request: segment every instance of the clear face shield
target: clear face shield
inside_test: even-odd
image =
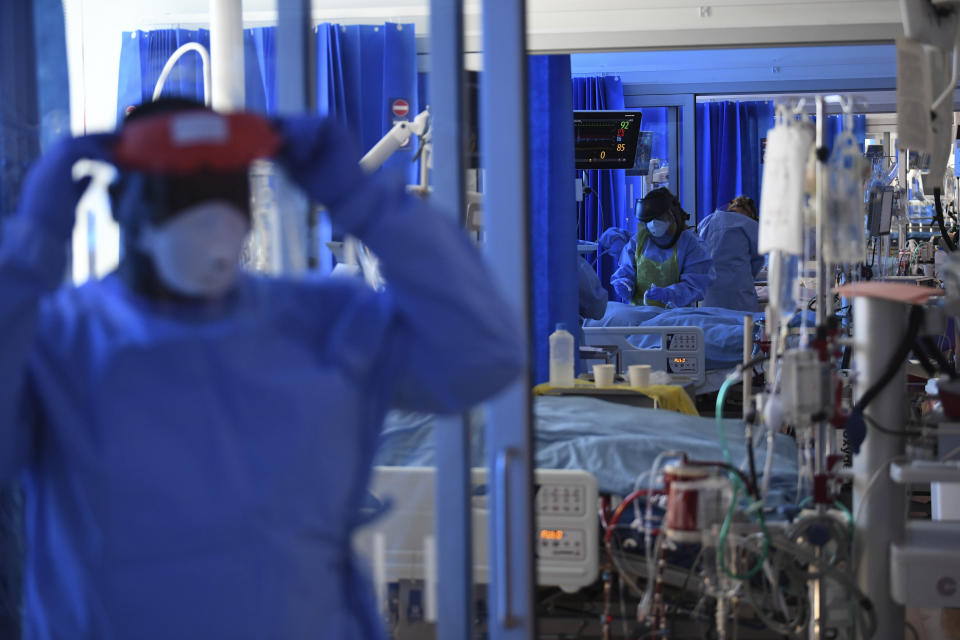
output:
[[[257,158],[272,155],[280,144],[279,137],[265,119],[252,114],[222,115],[198,108],[147,115],[124,124],[115,147],[116,162],[128,175],[119,212],[121,224],[135,230],[133,247],[151,262],[156,280],[165,288],[176,294],[193,298],[218,298],[233,288],[239,271],[251,225],[251,163]]]

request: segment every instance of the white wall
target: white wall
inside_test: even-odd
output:
[[[620,51],[665,48],[717,47],[842,42],[888,42],[901,32],[899,0],[528,0],[529,49],[535,53],[562,52]],[[208,24],[208,0],[64,0],[71,84],[72,125],[75,132],[108,130],[114,126],[121,31],[179,25],[201,27]],[[424,50],[428,49],[428,0],[314,0],[314,19],[343,23],[414,22]],[[275,0],[243,0],[245,25],[260,25],[275,22]],[[480,38],[479,0],[465,0],[467,51],[479,51]]]

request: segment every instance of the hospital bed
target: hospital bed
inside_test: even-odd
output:
[[[672,346],[672,342],[666,340],[671,330],[679,332],[698,327],[702,332],[680,341],[696,349],[702,347],[703,356],[698,359],[671,354],[667,348],[660,369],[670,373],[675,365],[686,366],[692,379],[688,388],[695,396],[716,391],[730,372],[743,361],[743,317],[750,316],[753,323],[752,333],[756,343],[761,334],[762,313],[750,313],[710,307],[666,309],[646,306],[636,306],[610,301],[603,320],[587,320],[583,328],[585,345],[607,344],[614,329],[618,329],[624,340],[617,340],[622,359],[653,364],[647,361],[651,350]],[[675,363],[674,358],[681,358]]]
[[[601,496],[624,497],[634,490],[639,476],[650,468],[655,458],[666,450],[679,450],[698,460],[716,460],[722,458],[714,419],[626,405],[583,396],[541,396],[534,398],[534,454],[537,520],[533,534],[538,541],[538,586],[574,591],[596,583],[600,548],[598,506]],[[381,602],[398,617],[414,611],[428,622],[434,601],[430,595],[435,586],[434,527],[434,431],[434,415],[392,411],[385,424],[371,482],[371,511],[383,513],[355,534],[355,549],[369,563]],[[469,421],[474,490],[474,576],[479,585],[486,581],[487,526],[484,439],[482,412],[474,412]],[[769,507],[794,501],[798,451],[791,438],[776,435]],[[744,427],[740,420],[724,421],[734,461],[745,459]]]
[[[712,307],[697,307],[666,309],[656,307],[636,306],[610,301],[603,320],[586,320],[583,329],[585,345],[602,344],[616,327],[625,335],[626,344],[618,340],[622,360],[646,362],[651,350],[662,350],[667,336],[694,327],[702,329],[703,356],[692,375],[693,380],[687,387],[693,396],[716,392],[730,373],[743,361],[744,317],[749,316],[752,322],[753,356],[758,354],[765,321],[765,312],[752,313]],[[659,370],[671,371],[674,356],[668,348],[658,360],[663,363]],[[789,324],[795,331],[801,324],[803,314],[795,313]],[[816,323],[814,312],[806,312],[808,327],[812,330]]]

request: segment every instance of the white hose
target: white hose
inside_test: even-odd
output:
[[[686,455],[683,451],[671,450],[660,453],[655,459],[651,467],[648,483],[648,489],[645,516],[643,524],[644,533],[645,555],[647,566],[648,587],[637,610],[648,611],[653,595],[653,589],[650,584],[655,578],[655,556],[651,539],[652,533],[651,525],[652,513],[653,493],[658,474],[659,466],[664,458],[682,458]],[[658,540],[664,536],[665,523],[661,528],[661,532]]]
[[[166,80],[176,63],[183,54],[189,51],[195,51],[200,55],[202,64],[203,76],[203,86],[204,104],[209,107],[211,104],[211,94],[210,90],[211,78],[211,68],[209,52],[200,44],[191,42],[183,45],[174,52],[166,62],[160,74],[153,93],[152,100],[155,101],[160,97]]]
[[[766,457],[764,465],[760,497],[761,502],[765,503],[768,493],[772,476],[772,470],[774,457],[775,435],[773,427],[769,425],[767,427],[767,446]]]

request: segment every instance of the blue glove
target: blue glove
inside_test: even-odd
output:
[[[24,181],[16,217],[56,241],[68,241],[73,229],[77,204],[90,181],[89,177],[75,182],[72,171],[74,163],[82,159],[88,159],[112,162],[111,146],[116,136],[105,134],[99,134],[63,139],[57,142],[33,164]]]
[[[276,158],[284,167],[291,178],[314,201],[327,207],[333,215],[340,204],[361,188],[367,177],[359,163],[361,156],[358,146],[348,131],[333,119],[314,116],[279,117],[272,122],[285,141]]]
[[[598,243],[604,254],[611,255],[618,259],[624,246],[630,241],[631,235],[626,231],[615,227],[611,227],[605,231],[599,238]]]
[[[633,285],[627,279],[618,279],[611,282],[615,292],[623,302],[629,303],[631,301],[633,294]]]
[[[644,303],[646,304],[651,301],[659,302],[665,306],[674,305],[674,299],[672,290],[668,287],[660,287],[655,285],[651,285],[644,294]]]

